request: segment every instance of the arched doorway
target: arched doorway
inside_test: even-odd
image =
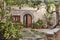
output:
[[[29,14],[25,14],[23,17],[23,22],[25,25],[25,27],[31,27],[32,25],[32,16]]]

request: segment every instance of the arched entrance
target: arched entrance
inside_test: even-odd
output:
[[[25,25],[25,27],[31,27],[32,25],[32,16],[29,14],[25,14],[23,17],[23,22]]]

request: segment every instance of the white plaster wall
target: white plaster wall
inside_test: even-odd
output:
[[[35,22],[39,20],[39,19],[43,19],[44,14],[46,13],[46,8],[45,10],[46,6],[42,6],[38,9],[40,10],[37,10],[34,14],[34,20]]]
[[[29,7],[21,7],[21,10],[37,10],[37,8]]]
[[[53,26],[55,26],[57,22],[56,19],[57,21],[56,17],[57,19],[56,15],[56,11],[54,14],[53,12],[53,16],[52,23],[53,21]]]
[[[12,15],[20,15],[21,16],[21,20],[23,23],[22,19],[23,21],[23,14],[29,13],[29,15],[30,13],[33,18],[32,22],[33,21],[35,21],[35,22],[39,20],[37,19],[43,19],[44,13],[46,13],[46,8],[45,10],[46,6],[40,6],[39,10],[37,10],[37,8],[28,7],[24,7],[21,9],[20,9],[17,7],[10,7],[15,10],[11,10]],[[21,11],[22,10],[24,11]],[[31,11],[28,11],[29,10]]]

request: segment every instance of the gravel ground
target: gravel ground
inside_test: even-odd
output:
[[[24,28],[20,30],[23,30],[19,33],[22,35],[22,39],[21,37],[20,40],[44,40],[44,36],[46,35],[43,34],[51,29],[32,29],[28,28]]]

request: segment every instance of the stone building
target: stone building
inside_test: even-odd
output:
[[[39,9],[31,7],[26,6],[22,7],[21,8],[21,9],[17,6],[16,5],[11,7],[11,9],[10,13],[12,14],[13,18],[13,22],[17,23],[15,22],[21,22],[25,24],[26,24],[27,27],[31,27],[33,22],[36,22],[40,19],[45,20],[44,15],[44,14],[48,12],[46,10],[46,6],[43,2],[40,7],[39,5]],[[53,20],[52,21],[54,25],[53,26],[56,24],[56,12],[53,13]],[[4,2],[4,9],[6,8],[5,4],[6,5]],[[54,12],[55,10],[56,9],[53,9]],[[50,9],[52,10],[52,8]],[[54,7],[53,6],[53,8],[54,8]]]
[[[46,8],[45,10],[46,6],[47,5],[44,5],[40,6],[39,10],[36,9],[38,8],[28,7],[22,7],[20,10],[19,7],[13,6],[11,8],[11,12],[10,12],[13,16],[13,21],[16,22],[20,22],[24,23],[29,27],[31,27],[34,20],[34,22],[35,22],[39,20],[40,19],[44,19],[42,18],[46,12]]]

